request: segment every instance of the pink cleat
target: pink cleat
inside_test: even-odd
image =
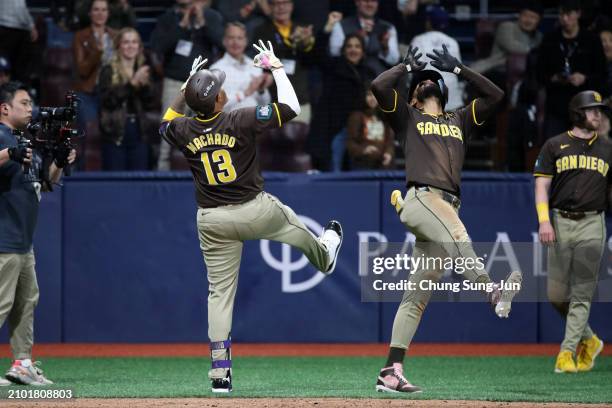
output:
[[[376,386],[376,391],[381,392],[390,392],[394,393],[398,392],[415,393],[419,393],[423,391],[420,387],[412,385],[403,375],[403,365],[400,363],[394,363],[393,366],[381,369]]]

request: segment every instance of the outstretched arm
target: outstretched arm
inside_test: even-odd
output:
[[[457,59],[449,53],[445,44],[441,50],[434,50],[432,54],[426,54],[432,60],[431,65],[441,71],[452,72],[471,83],[476,88],[477,92],[480,96],[472,103],[472,111],[475,123],[483,122],[496,108],[503,98],[504,92],[487,78],[476,72],[464,65]]]
[[[490,114],[494,112],[498,105],[502,100],[505,92],[488,79],[482,75],[465,66],[461,65],[457,68],[460,70],[458,75],[472,84],[480,96],[472,103],[473,114],[478,123],[484,121]]]
[[[395,87],[399,80],[408,72],[422,70],[427,65],[418,60],[423,55],[418,52],[418,48],[410,46],[404,59],[401,63],[381,73],[372,83],[371,89],[378,102],[381,110],[387,113],[395,112],[397,108],[399,96]]]
[[[259,45],[253,44],[253,45],[259,53],[254,58],[254,65],[260,68],[271,70],[276,84],[279,103],[287,105],[296,115],[300,115],[301,109],[297,96],[293,87],[287,76],[282,63],[275,55],[270,40],[267,46],[259,39]]]
[[[371,89],[378,102],[380,109],[384,112],[393,112],[396,110],[399,96],[395,88],[398,82],[406,73],[406,66],[401,63],[383,72],[372,81]]]
[[[186,103],[184,94],[184,90],[190,78],[201,69],[206,64],[208,60],[201,57],[203,56],[198,56],[193,62],[189,77],[182,86],[179,92],[168,109],[167,109],[162,118],[162,123],[170,121],[178,117],[181,117],[185,115],[186,107]]]

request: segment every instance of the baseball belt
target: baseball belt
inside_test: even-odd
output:
[[[600,213],[600,211],[587,211],[583,212],[577,211],[579,212],[573,211],[568,211],[554,208],[552,212],[558,213],[561,217],[566,218],[572,220],[579,220],[591,215],[596,215]]]
[[[456,196],[450,193],[440,189],[434,188],[429,187],[431,186],[415,186],[416,191],[425,191],[440,195],[442,199],[450,204],[455,208],[459,208],[461,204],[461,200]]]

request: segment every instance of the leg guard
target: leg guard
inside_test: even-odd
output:
[[[211,369],[209,372],[209,378],[213,379],[216,378],[223,378],[228,377],[231,373],[232,362],[231,361],[231,338],[226,340],[213,342],[210,343],[211,359]]]

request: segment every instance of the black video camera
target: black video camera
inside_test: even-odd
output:
[[[50,164],[54,161],[58,167],[63,167],[65,175],[70,176],[71,170],[67,158],[71,150],[75,148],[75,140],[83,136],[74,126],[78,110],[79,101],[73,91],[67,91],[65,98],[65,105],[60,107],[40,107],[37,121],[28,124],[26,131],[30,137],[26,137],[22,131],[17,135],[19,146],[25,146],[37,150],[42,157],[42,173],[40,177],[41,181],[49,191],[54,190],[48,172]],[[30,170],[26,168],[26,173]]]

